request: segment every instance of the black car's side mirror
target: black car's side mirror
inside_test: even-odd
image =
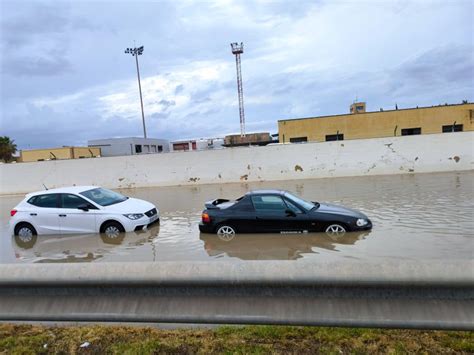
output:
[[[79,209],[87,212],[89,210],[90,206],[87,204],[80,204],[77,208]]]
[[[297,214],[293,211],[289,209],[288,209],[286,210],[285,211],[286,215],[291,217],[295,217],[296,215]]]

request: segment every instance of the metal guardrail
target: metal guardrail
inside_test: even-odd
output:
[[[144,263],[44,264],[0,265],[0,321],[170,322],[177,323],[322,325],[330,326],[443,329],[474,330],[474,262],[446,263],[419,263],[411,262],[368,264],[359,262],[339,264],[331,263],[286,262],[256,262],[226,263],[220,262],[178,263],[174,262]]]

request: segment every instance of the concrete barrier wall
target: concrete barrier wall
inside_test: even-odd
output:
[[[474,132],[453,133],[316,143],[276,145],[261,147],[242,147],[209,151],[181,152],[132,156],[54,161],[0,165],[0,194],[24,193],[43,189],[42,183],[51,188],[72,185],[98,185],[111,188],[121,188],[194,184],[263,181],[333,177],[431,172],[474,170]]]

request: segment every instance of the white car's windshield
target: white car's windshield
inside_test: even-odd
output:
[[[107,206],[119,203],[124,201],[129,198],[120,194],[106,189],[100,188],[96,188],[79,193],[82,195],[102,206]]]

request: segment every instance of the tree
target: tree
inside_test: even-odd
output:
[[[17,152],[17,147],[13,140],[10,140],[10,138],[6,136],[2,136],[4,137],[0,137],[0,160],[2,160],[6,163],[7,163],[13,160],[13,154]]]

